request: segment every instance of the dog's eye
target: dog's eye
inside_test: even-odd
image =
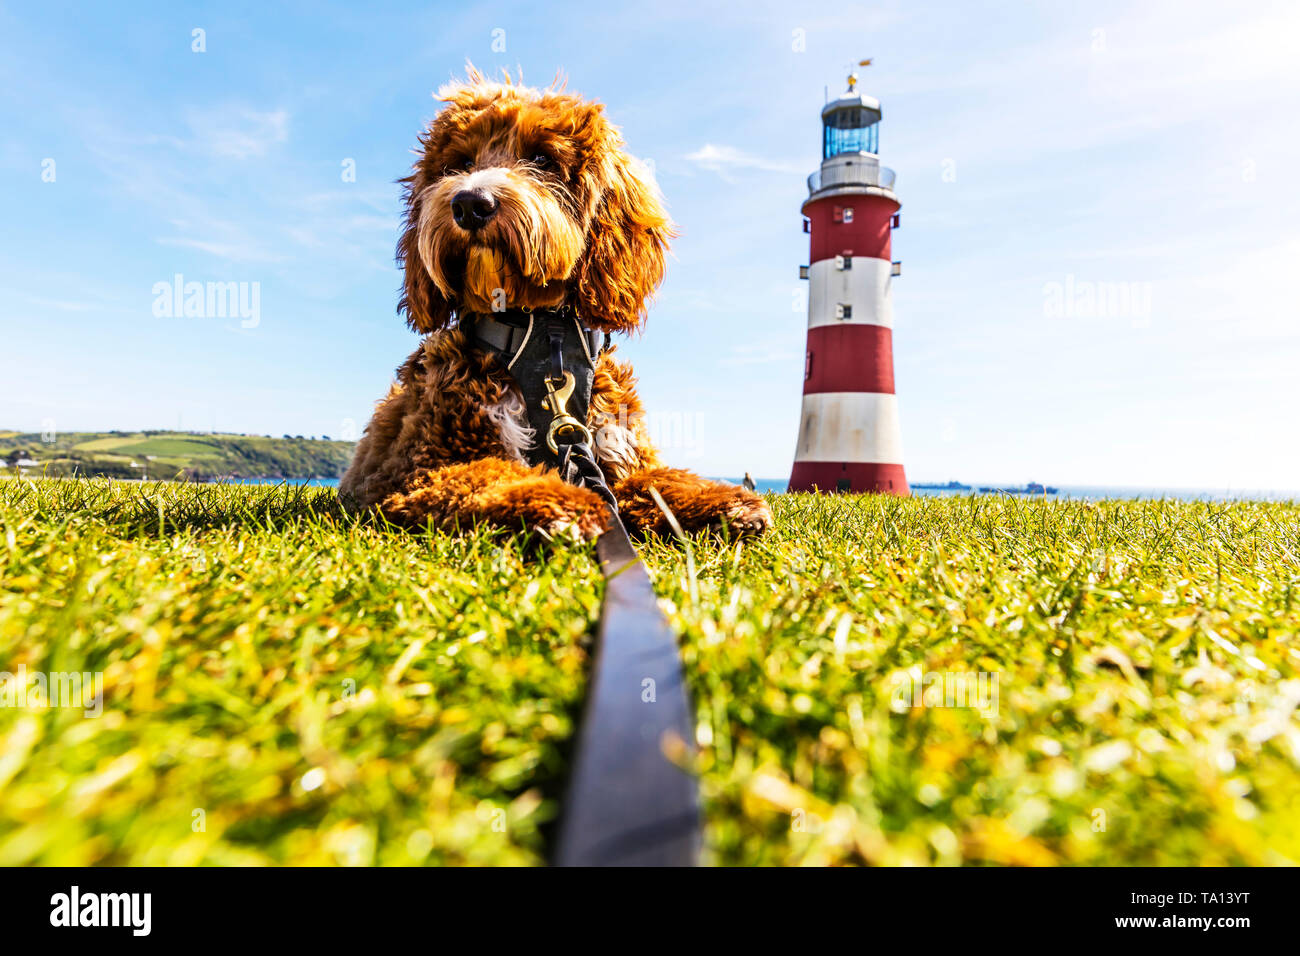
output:
[[[475,165],[475,158],[466,158],[459,160],[453,160],[447,163],[442,169],[441,175],[448,175],[458,172],[467,172],[473,169]]]
[[[551,168],[554,162],[550,156],[542,151],[533,156],[531,162],[539,169],[545,170]]]

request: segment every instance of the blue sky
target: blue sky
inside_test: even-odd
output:
[[[819,156],[819,108],[858,58],[874,56],[862,86],[882,100],[881,162],[897,171],[903,226],[895,235],[895,360],[909,478],[1240,488],[1300,487],[1300,327],[1296,291],[1300,245],[1300,68],[1300,7],[1293,3],[951,3],[721,4],[0,4],[0,221],[0,427],[71,430],[152,427],[337,436],[361,425],[415,339],[395,314],[399,178],[409,168],[416,132],[437,110],[430,93],[471,60],[483,70],[522,66],[527,82],[545,84],[562,68],[573,90],[603,101],[635,154],[650,161],[682,234],[645,334],[626,343],[670,461],[710,474],[787,477],[798,425],[806,317],[797,267],[808,259],[798,211]],[[155,316],[154,287],[180,273],[187,281],[259,283],[259,321]],[[1088,293],[1128,293],[1115,314],[1097,314]],[[202,29],[206,52],[193,52],[193,30]]]

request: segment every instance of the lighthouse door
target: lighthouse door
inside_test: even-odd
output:
[[[842,493],[851,491],[851,480],[848,478],[842,478],[837,481],[837,492]]]

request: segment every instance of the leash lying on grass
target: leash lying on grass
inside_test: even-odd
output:
[[[693,724],[675,636],[659,608],[648,573],[640,560],[619,517],[617,504],[591,449],[592,436],[585,425],[597,350],[595,334],[583,329],[573,311],[563,307],[472,317],[465,325],[477,343],[496,352],[517,381],[539,440],[533,449],[534,462],[557,466],[566,481],[594,490],[609,508],[610,528],[597,541],[597,554],[607,583],[585,711],[579,732],[553,861],[562,866],[688,866],[697,864],[702,842],[699,801],[695,780],[669,758],[668,749],[687,754]]]
[[[664,748],[679,742],[683,751],[692,736],[691,712],[682,675],[676,637],[661,613],[645,566],[641,563],[616,512],[611,511],[611,527],[598,541],[597,552],[607,583],[585,713],[581,723],[555,858],[558,865],[688,866],[697,864],[701,841],[699,802],[695,780],[669,760]]]

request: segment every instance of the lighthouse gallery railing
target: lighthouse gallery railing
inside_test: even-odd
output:
[[[842,186],[859,185],[874,186],[892,190],[895,182],[895,172],[890,168],[881,166],[876,163],[854,163],[838,164],[815,172],[809,176],[807,182],[810,196],[822,190]]]

